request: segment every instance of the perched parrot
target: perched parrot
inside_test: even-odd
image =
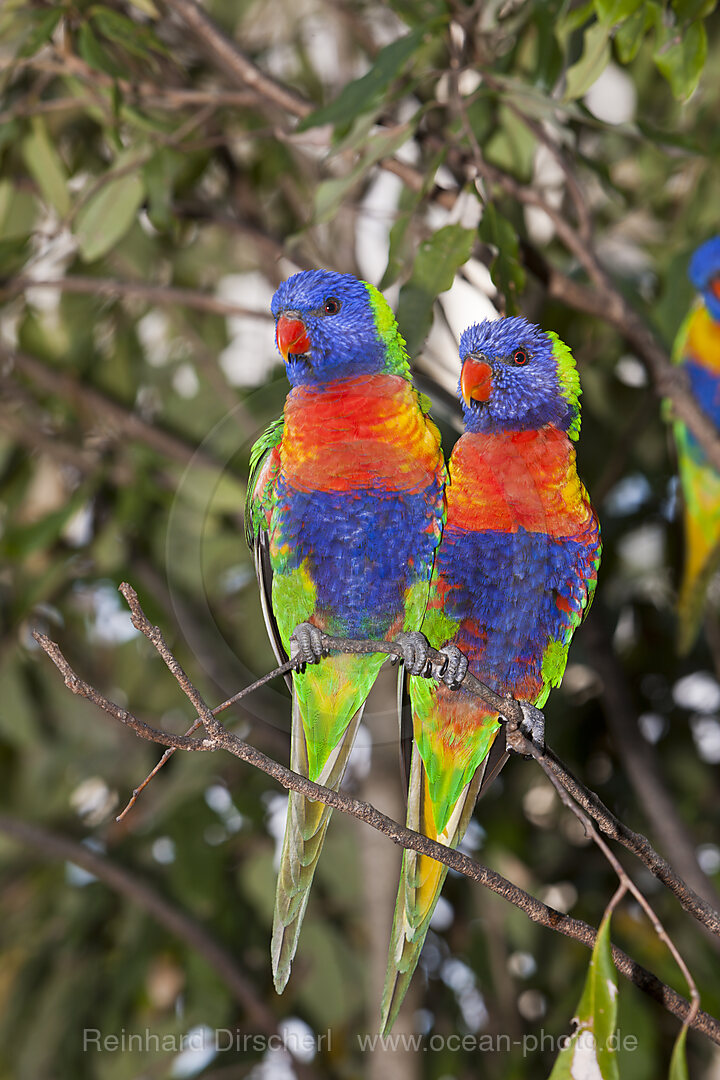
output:
[[[307,777],[335,789],[340,785],[366,699],[386,656],[382,654],[322,656],[321,633],[360,639],[401,639],[407,670],[422,671],[428,644],[418,631],[426,608],[433,562],[444,519],[445,468],[438,431],[426,414],[428,404],[413,387],[406,348],[390,308],[376,288],[351,276],[316,270],[295,274],[279,287],[272,300],[277,346],[284,359],[291,388],[281,416],[252,448],[246,524],[255,559],[267,629],[279,659],[292,655],[308,666],[292,676],[291,768]],[[331,812],[328,807],[291,791],[277,887],[272,943],[273,976],[278,993],[288,980],[313,877]]]
[[[434,568],[427,611],[421,628],[433,647],[456,645],[467,659],[472,673],[499,694],[508,694],[539,709],[562,679],[571,637],[587,611],[594,593],[601,550],[598,520],[576,470],[575,441],[580,433],[579,381],[572,353],[558,337],[516,316],[473,325],[463,333],[459,347],[462,365],[459,389],[467,429],[453,448],[446,491],[447,517]],[[477,798],[507,760],[502,736],[494,747],[500,720],[467,690],[412,676],[410,682],[413,730],[407,813],[407,825],[450,847],[457,847],[466,831]],[[391,1029],[414,971],[448,869],[431,858],[405,850],[397,900],[382,1009],[383,1033]],[[464,677],[463,665],[455,665],[456,680]]]
[[[684,423],[676,419],[673,424],[684,503],[685,559],[678,601],[678,649],[685,654],[692,647],[700,626],[709,579],[720,564],[720,475],[707,460],[704,452]],[[720,235],[706,242],[693,255],[689,268],[690,279],[701,295],[679,331],[673,351],[673,361],[684,366],[698,402],[720,431]]]

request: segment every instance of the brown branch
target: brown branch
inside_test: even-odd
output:
[[[162,285],[155,285],[140,281],[125,281],[102,278],[79,276],[37,281],[30,278],[16,278],[0,290],[0,303],[32,289],[46,289],[77,294],[87,294],[104,298],[135,297],[152,304],[169,305],[178,305],[222,316],[243,316],[263,319],[271,321],[273,317],[269,311],[256,310],[223,300],[198,290]]]
[[[637,724],[637,717],[632,705],[632,694],[623,669],[612,652],[612,647],[596,618],[585,627],[585,641],[591,651],[592,663],[602,681],[602,694],[608,725],[629,780],[647,819],[670,858],[693,889],[716,907],[720,907],[720,897],[709,878],[702,871],[695,856],[696,844],[687,826],[679,816],[676,804],[665,786],[655,748],[642,737]],[[717,933],[717,921],[711,924],[702,919],[703,923]],[[696,895],[696,900],[704,907],[709,906]]]
[[[77,404],[93,417],[101,416],[124,438],[139,441],[164,456],[187,467],[190,463],[217,471],[223,466],[203,449],[197,448],[180,437],[144,420],[138,415],[100,391],[89,386],[67,372],[54,368],[37,358],[0,344],[0,361],[5,367],[28,378],[34,386]]]
[[[123,713],[123,722],[143,738],[183,748],[189,740],[193,749],[223,749],[274,778],[284,787],[298,792],[312,801],[320,801],[364,822],[402,846],[430,856],[495,892],[525,912],[531,920],[553,929],[592,948],[597,932],[592,926],[549,907],[495,872],[457,851],[410,830],[382,814],[372,806],[354,799],[344,793],[325,788],[285,768],[228,731],[214,716],[169,650],[160,631],[147,620],[132,589],[123,585],[123,592],[132,604],[133,622],[155,646],[185,694],[194,704],[211,738],[204,740],[191,740],[162,731],[158,740],[153,729],[129,714],[84,683],[74,673],[57,646],[42,635],[35,633],[35,639],[59,668],[70,690],[96,701],[108,714]],[[673,1014],[720,1045],[720,1021],[700,1010],[693,1016],[693,1005],[617,948],[613,946],[613,960],[622,974]],[[380,650],[377,643],[360,642],[363,651],[384,651],[397,654],[400,650],[391,643],[380,643],[386,647]]]
[[[520,732],[510,732],[509,737],[512,741],[512,748],[517,752],[530,754],[542,768],[563,803],[583,825],[586,835],[591,838],[617,874],[620,886],[608,907],[612,909],[626,891],[630,892],[647,916],[658,938],[665,944],[679,968],[690,990],[692,1007],[684,1021],[683,1027],[689,1027],[698,1011],[700,1004],[700,996],[695,982],[682,956],[665,929],[655,911],[624,869],[614,854],[596,830],[594,823],[576,799],[570,795],[545,758],[545,754]]]
[[[236,82],[251,89],[259,97],[296,117],[301,118],[309,114],[313,108],[302,96],[261,71],[216,25],[193,0],[163,0],[165,9],[179,16],[192,32],[194,39],[221,70],[225,72]]]
[[[96,853],[83,844],[34,824],[0,813],[0,830],[24,846],[33,848],[51,858],[68,860],[88,871],[115,891],[146,911],[164,928],[194,949],[214,969],[252,1021],[263,1031],[271,1033],[277,1031],[277,1022],[270,1009],[259,999],[253,986],[236,961],[205,928],[186,913],[164,898],[139,877],[106,857]]]

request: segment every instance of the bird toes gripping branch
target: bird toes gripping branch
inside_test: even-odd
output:
[[[308,622],[303,622],[296,626],[290,637],[291,658],[297,660],[298,664],[297,670],[301,675],[304,671],[306,664],[313,664],[329,654],[323,644],[323,633],[318,627]]]
[[[402,651],[402,660],[408,673],[415,676],[432,675],[432,662],[429,657],[430,647],[425,635],[416,631],[406,631],[395,634],[394,642]],[[397,657],[393,662],[397,663]]]
[[[542,753],[545,748],[545,722],[544,713],[529,702],[519,701],[518,703],[523,717],[518,720],[516,729],[511,723],[506,726],[506,744],[508,750],[522,754],[522,742],[518,743],[514,736],[518,735],[532,743],[535,748]]]
[[[447,645],[438,650],[445,658],[445,662],[437,673],[447,687],[454,691],[458,690],[464,680],[468,670],[468,660],[464,653],[455,645]]]

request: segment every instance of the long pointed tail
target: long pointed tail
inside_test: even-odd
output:
[[[382,1003],[381,1034],[387,1034],[392,1028],[418,962],[432,916],[447,874],[447,867],[433,859],[407,849],[404,854],[393,925],[388,966]],[[417,746],[413,744],[408,800],[407,826],[454,849],[459,844],[468,826],[485,770],[485,762],[476,770],[472,779],[463,789],[454,807],[446,828],[441,834],[437,832],[429,796],[427,775]]]
[[[694,535],[695,549],[688,552],[677,603],[678,617],[677,648],[681,655],[687,654],[691,649],[699,632],[703,618],[707,592],[710,580],[720,567],[720,543],[716,542],[714,546],[699,538]]]
[[[332,809],[322,803],[309,801],[296,792],[290,791],[287,817],[277,885],[271,948],[273,977],[277,992],[282,993],[288,981],[316,867],[322,848]],[[352,718],[318,778],[318,782],[336,790],[341,783],[363,711],[362,706]],[[309,774],[306,740],[298,703],[294,697],[292,719],[291,768],[305,777]]]

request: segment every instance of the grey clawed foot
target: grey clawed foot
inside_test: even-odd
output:
[[[545,727],[545,720],[543,712],[528,702],[520,702],[520,706],[523,714],[523,722],[519,725],[521,733],[535,745],[539,750],[543,751],[545,743],[544,737]]]
[[[430,663],[428,655],[429,651],[429,645],[426,638],[422,633],[414,631],[404,631],[395,635],[394,640],[402,652],[402,660],[410,675],[420,676],[425,674]]]
[[[446,645],[438,651],[445,657],[445,662],[437,673],[447,687],[454,691],[458,690],[464,680],[468,670],[468,660],[462,651],[456,645]]]
[[[323,634],[319,628],[308,622],[297,624],[290,638],[291,657],[299,662],[296,669],[299,674],[304,673],[306,665],[316,663],[327,654],[322,642]]]

